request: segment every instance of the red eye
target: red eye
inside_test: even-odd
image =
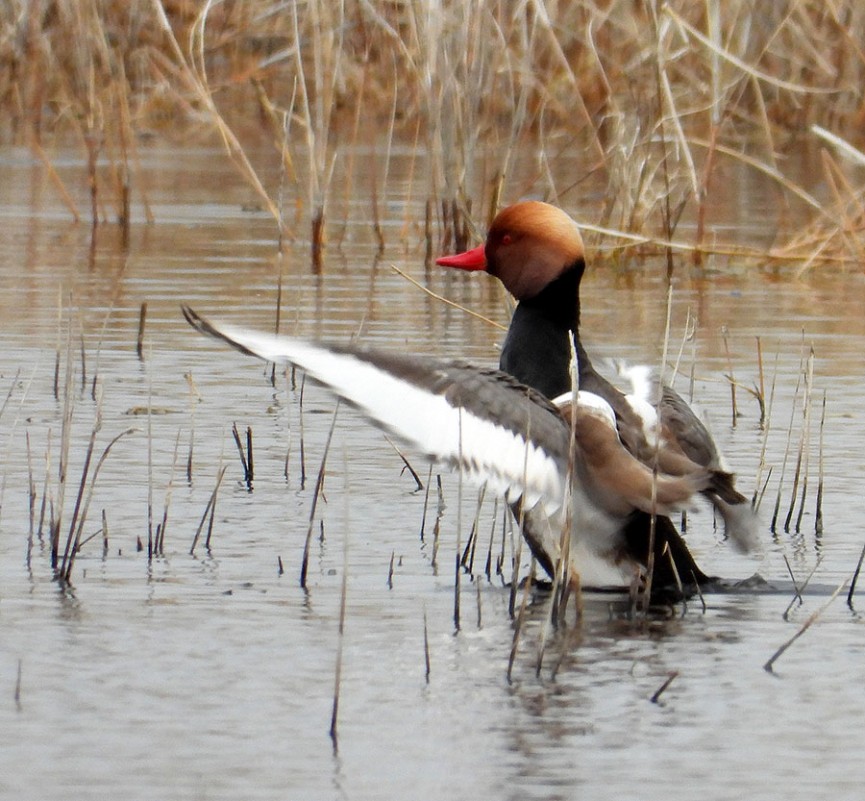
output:
[[[502,237],[501,241],[503,245],[507,245],[511,243],[512,239],[511,235],[509,234],[504,234]]]

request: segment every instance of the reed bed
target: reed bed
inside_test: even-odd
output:
[[[865,60],[865,9],[856,0],[781,2],[766,8],[745,0],[659,3],[655,0],[524,4],[429,2],[288,3],[269,0],[194,3],[189,0],[88,0],[74,4],[9,0],[0,11],[0,141],[26,146],[45,167],[72,218],[128,226],[135,213],[152,220],[144,184],[137,178],[139,149],[145,141],[217,143],[274,218],[278,235],[308,238],[314,269],[322,269],[325,245],[345,230],[350,195],[368,185],[371,227],[384,248],[379,209],[389,192],[389,163],[396,146],[407,147],[426,163],[413,177],[408,194],[427,206],[422,238],[460,248],[503,202],[531,193],[579,210],[614,257],[658,248],[700,264],[711,253],[801,266],[863,263],[862,181]],[[744,251],[711,231],[711,206],[725,162],[734,161],[775,185],[780,235],[771,245]],[[86,192],[68,185],[52,165],[53,154],[72,143],[82,152]],[[265,145],[273,149],[281,170],[263,170],[251,154]],[[821,169],[803,172],[796,165],[803,150],[818,154]],[[400,239],[413,232],[408,215]]]

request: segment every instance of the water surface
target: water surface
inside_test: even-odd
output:
[[[506,576],[484,576],[486,552],[502,553],[501,512],[485,501],[473,574],[460,576],[460,631],[454,626],[454,555],[471,527],[478,496],[445,474],[439,541],[434,543],[435,490],[423,526],[424,498],[383,436],[346,408],[338,414],[322,500],[315,511],[307,591],[300,589],[299,574],[314,488],[335,404],[321,389],[295,382],[193,333],[179,315],[181,301],[232,322],[272,329],[280,272],[284,288],[282,329],[302,335],[496,363],[501,331],[427,296],[395,272],[391,263],[438,293],[506,324],[508,303],[493,280],[425,268],[420,227],[401,236],[407,215],[422,219],[420,203],[392,196],[384,208],[389,248],[378,258],[361,197],[347,217],[343,242],[328,247],[324,275],[313,275],[302,236],[278,258],[274,225],[213,153],[144,154],[154,225],[135,220],[126,248],[115,226],[73,225],[41,172],[20,151],[3,154],[0,253],[0,392],[7,401],[0,422],[0,796],[11,798],[420,798],[659,798],[697,792],[708,800],[770,795],[854,797],[862,783],[862,620],[841,594],[767,674],[762,665],[853,572],[863,541],[861,389],[865,291],[861,275],[809,273],[797,280],[754,265],[724,264],[722,272],[681,270],[675,285],[669,362],[675,362],[689,317],[698,319],[696,336],[682,347],[679,390],[687,394],[693,364],[694,392],[745,492],[764,486],[761,553],[743,557],[724,543],[706,508],[689,515],[688,541],[704,570],[734,579],[758,573],[777,587],[789,588],[788,562],[799,583],[815,571],[801,605],[790,591],[709,596],[651,621],[625,621],[602,600],[590,600],[579,630],[549,631],[542,596],[529,608],[510,680],[506,677],[513,633]],[[584,329],[592,352],[658,364],[663,350],[666,292],[661,264],[648,262],[623,271],[590,267],[584,286]],[[31,530],[28,484],[32,474],[38,521],[47,461],[55,501],[67,352],[74,405],[63,531],[65,538],[97,409],[93,380],[102,401],[96,455],[123,430],[96,483],[72,585],[64,590],[52,578],[46,541]],[[788,514],[799,442],[807,456],[807,483],[800,476],[791,532],[768,529],[776,496]],[[343,573],[348,579],[336,751],[330,738]],[[218,496],[210,549],[190,547],[222,465],[227,469]],[[168,498],[165,554],[147,559],[148,500],[160,521]],[[231,431],[253,430],[256,480],[247,487]],[[750,389],[760,384],[757,339],[762,348],[768,434]],[[135,353],[139,308],[149,304],[143,361]],[[810,349],[814,355],[809,417],[803,408]],[[823,477],[823,530],[816,532],[817,485]],[[738,417],[732,425],[730,367],[738,384]],[[70,182],[83,167],[72,158],[59,166]],[[55,356],[60,348],[60,392],[54,396]],[[103,509],[110,533],[104,554],[100,530]],[[407,452],[424,481],[428,467]],[[191,441],[194,445],[190,482],[185,469]],[[675,674],[656,704],[649,699]],[[538,672],[539,643],[548,643]]]

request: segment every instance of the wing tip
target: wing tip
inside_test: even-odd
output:
[[[239,342],[223,331],[187,304],[182,303],[180,307],[184,317],[191,327],[200,333],[224,342],[230,345],[237,350],[244,354],[262,358],[259,354]]]
[[[184,303],[180,307],[183,315],[189,325],[198,332],[216,338],[224,338],[218,330],[204,317],[195,311],[192,307]]]

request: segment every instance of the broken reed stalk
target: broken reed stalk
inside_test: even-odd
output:
[[[497,575],[501,576],[504,581],[504,567],[506,560],[507,544],[510,540],[512,559],[515,559],[515,555],[518,547],[515,543],[514,530],[514,518],[508,507],[502,510],[502,530],[501,549],[497,559]]]
[[[520,502],[520,512],[518,522],[518,535],[516,539],[516,546],[513,563],[508,605],[508,609],[509,617],[513,620],[516,614],[516,597],[519,586],[519,573],[524,537],[522,533],[524,518],[523,504]]]
[[[540,677],[547,646],[549,629],[554,620],[561,624],[564,620],[564,608],[566,604],[560,599],[559,584],[560,579],[559,575],[560,571],[558,565],[553,578],[553,584],[550,603],[548,605],[548,613],[544,617],[539,634],[536,664],[536,677]],[[560,563],[564,563],[564,559],[560,559]],[[564,591],[561,595],[564,599]]]
[[[427,619],[426,609],[424,607],[423,616],[424,653],[425,669],[425,681],[428,686],[430,679],[431,667],[429,641]]]
[[[702,609],[702,614],[705,615],[708,607],[700,584],[692,569],[691,574],[691,585],[696,588],[696,591],[700,600]]]
[[[476,509],[469,535],[461,557],[461,566],[468,572],[470,576],[473,575],[473,568],[479,525],[480,516],[483,506],[485,494],[485,485],[479,491]]]
[[[425,202],[424,219],[424,240],[425,244],[424,261],[424,265],[430,265],[433,257],[433,236],[432,215],[433,203],[432,199],[428,197]]]
[[[283,462],[283,476],[285,481],[289,483],[290,477],[290,467],[293,439],[293,428],[290,415],[290,406],[287,405],[286,420],[287,436],[287,440],[285,448],[285,456]],[[284,370],[283,374],[286,384],[285,390],[287,400],[290,395],[292,389],[288,370]]]
[[[279,266],[277,281],[277,292],[274,331],[274,336],[279,336],[283,290],[283,268],[284,257],[282,251],[282,228],[280,224],[280,230],[279,251],[277,255]],[[276,387],[276,363],[271,363],[270,378],[271,386]]]
[[[762,343],[761,338],[757,335],[756,341],[758,368],[758,376],[759,378],[757,391],[757,395],[760,411],[759,427],[763,427],[766,419],[765,388],[764,369],[763,360]]]
[[[550,680],[555,681],[560,669],[564,663],[567,656],[573,652],[577,644],[581,641],[583,632],[581,626],[575,626],[565,629],[564,635],[561,639],[561,647],[558,651],[558,656],[550,671]]]
[[[491,581],[492,569],[492,555],[498,516],[498,505],[499,499],[495,496],[491,520],[490,535],[488,549],[485,564],[484,572],[488,581]]]
[[[377,252],[378,257],[385,251],[385,240],[382,231],[379,203],[378,178],[378,172],[376,160],[373,158],[368,168],[369,172],[371,188],[371,195],[370,210],[372,227],[378,247]],[[394,85],[395,91],[397,86],[397,82],[395,80]]]
[[[299,398],[299,435],[300,469],[301,473],[300,478],[300,489],[304,490],[306,481],[305,452],[304,423],[304,395],[306,379],[306,374],[304,373],[301,383]]]
[[[514,630],[506,675],[508,683],[512,684],[512,673],[513,667],[518,650],[522,627],[524,620],[530,594],[535,580],[536,565],[536,561],[533,556],[532,559],[527,579],[524,585],[519,611],[515,621]]]
[[[679,671],[672,671],[667,678],[650,698],[650,702],[657,704],[661,696],[672,683],[679,675]]]
[[[415,482],[417,490],[423,490],[424,486],[417,473],[408,460],[398,447],[389,437],[385,435],[384,438],[391,446],[403,462],[404,466],[401,475],[407,469]]]
[[[82,474],[72,514],[72,518],[67,536],[63,555],[57,570],[57,578],[63,581],[68,581],[70,554],[75,537],[76,526],[81,509],[84,494],[90,465],[97,436],[102,424],[101,413],[101,396],[96,411],[96,418],[93,425],[85,454],[84,464],[82,468]]]
[[[343,571],[341,585],[337,652],[335,668],[334,691],[331,720],[329,732],[333,744],[334,754],[338,752],[338,740],[337,731],[343,655],[343,649],[346,613],[347,585],[348,570],[349,534],[350,526],[346,524],[343,540]],[[324,463],[327,455],[325,451],[320,474],[324,471]],[[334,422],[336,418],[336,410],[334,416]]]
[[[437,509],[433,532],[433,541],[431,565],[435,571],[437,568],[437,558],[440,542],[440,537],[441,523],[445,508],[441,478],[440,474],[436,474],[437,496]]]
[[[796,640],[800,638],[823,613],[836,598],[847,584],[850,579],[844,579],[833,592],[827,601],[818,609],[813,612],[793,636],[780,647],[776,651],[764,665],[764,670],[770,673],[774,673],[774,664],[789,648]]]
[[[59,531],[61,524],[67,481],[67,476],[72,427],[72,420],[74,404],[73,391],[74,370],[72,366],[71,321],[67,333],[64,388],[63,393],[63,413],[61,427],[60,451],[58,461],[58,474],[57,495],[56,499],[52,499],[51,532],[51,568],[56,571],[59,565]]]
[[[138,329],[136,341],[136,351],[138,359],[142,361],[144,357],[143,352],[144,335],[147,311],[147,302],[142,302],[140,309],[139,316]]]
[[[236,422],[233,422],[232,427],[232,435],[238,451],[244,475],[244,481],[249,485],[249,470],[247,460],[244,451],[243,446],[237,426]]]
[[[759,460],[755,477],[754,491],[752,497],[752,507],[759,512],[772,470],[771,466],[767,472],[767,477],[761,487],[762,474],[767,464],[766,458],[769,432],[772,426],[772,420],[778,372],[779,353],[776,351],[768,403],[762,429],[762,437]]]
[[[160,556],[164,554],[164,542],[170,505],[172,496],[177,465],[181,432],[179,428],[178,430],[175,441],[171,470],[164,498],[163,513],[160,523],[157,526],[157,534],[155,542],[155,554]]]
[[[28,502],[29,522],[26,563],[29,568],[33,544],[35,529],[35,519],[36,493],[35,481],[33,471],[32,457],[30,437],[30,433],[28,429],[25,433],[28,474]],[[0,509],[2,509],[2,493],[0,493]]]
[[[83,529],[89,509],[98,476],[104,463],[115,444],[122,438],[135,432],[135,428],[130,428],[116,435],[108,444],[103,451],[97,463],[90,481],[86,498],[81,506],[79,514],[79,505],[77,501],[73,517],[73,527],[77,516],[78,521],[71,547],[68,540],[63,562],[60,567],[59,576],[63,583],[70,584],[72,571],[75,559],[83,544],[95,535],[82,540]],[[82,472],[82,489],[87,476],[87,466],[89,465],[92,446],[92,440],[88,448],[85,468]],[[107,548],[107,534],[103,528],[104,535]],[[70,528],[70,538],[72,534],[72,528]],[[104,509],[103,511],[103,527],[104,523]]]
[[[40,510],[39,519],[36,531],[36,535],[41,541],[43,534],[47,503],[49,499],[50,491],[51,455],[51,451],[52,429],[49,428],[46,436],[45,457],[45,468],[42,491],[42,499],[40,505]]]
[[[793,584],[794,592],[794,603],[797,599],[801,606],[803,602],[801,593],[791,566],[786,554],[783,557],[787,570]]]
[[[865,546],[864,544],[862,550],[860,553],[859,559],[851,581],[851,585],[847,597],[847,604],[852,610],[853,608],[852,600],[855,592],[856,587],[863,563],[865,560]]]
[[[213,502],[210,507],[209,515],[207,521],[207,530],[204,543],[204,547],[207,554],[211,555],[211,542],[215,519],[215,513],[217,501],[217,496],[214,496]]]
[[[251,427],[247,427],[246,432],[246,451],[245,451],[237,425],[233,422],[232,431],[233,437],[238,450],[244,474],[244,481],[251,492],[254,478],[254,468],[252,444],[252,431]]]
[[[684,617],[687,613],[687,597],[685,593],[682,581],[668,542],[665,542],[663,547],[662,554],[668,558],[669,565],[673,576],[682,606],[682,616]],[[699,583],[694,581],[695,586]],[[704,603],[704,614],[705,612],[705,601]]]
[[[424,494],[424,500],[422,512],[422,517],[419,535],[420,540],[423,544],[425,536],[425,529],[428,507],[432,474],[433,466],[432,461],[429,466],[428,476]]]
[[[86,388],[87,380],[86,350],[85,345],[83,331],[80,334],[80,349],[81,371],[81,387],[82,391]]]
[[[819,538],[823,533],[823,515],[822,506],[824,487],[824,429],[826,413],[827,394],[824,389],[822,403],[821,416],[819,426],[818,465],[818,485],[816,497],[815,522],[815,533]]]
[[[58,290],[57,318],[56,319],[56,339],[55,358],[53,380],[53,396],[56,402],[60,400],[60,392],[59,388],[61,364],[62,316],[62,293]]]
[[[200,396],[191,371],[184,374],[190,393],[190,423],[189,444],[186,465],[186,476],[187,482],[190,486],[192,482],[194,448],[195,432],[195,416],[196,400],[200,400]]]
[[[307,532],[304,546],[300,576],[300,585],[304,590],[308,590],[307,584],[308,566],[315,514],[319,497],[322,493],[327,459],[335,427],[340,406],[340,402],[337,400],[326,440],[318,473],[311,503]]]
[[[790,418],[787,431],[787,435],[776,497],[772,516],[770,524],[770,531],[774,533],[776,529],[778,517],[780,513],[781,497],[792,441],[794,423],[796,412],[796,407],[804,371],[804,352],[800,359],[799,369],[797,375],[797,381],[791,405]]]
[[[794,598],[790,602],[782,615],[782,619],[786,621],[789,619],[789,615],[798,599],[800,607],[804,602],[802,594],[805,590],[821,565],[823,560],[822,554],[817,560],[809,573],[801,585],[798,585],[794,578],[793,582],[795,590]],[[792,570],[788,564],[788,570],[792,578]]]
[[[811,347],[808,358],[805,375],[805,385],[802,410],[803,422],[797,452],[797,456],[789,508],[785,519],[784,530],[789,533],[799,487],[801,479],[804,504],[804,494],[807,490],[810,435],[811,391],[813,380],[814,351]],[[800,531],[797,523],[796,532]]]
[[[731,422],[732,427],[735,428],[737,424],[738,414],[736,394],[736,383],[728,340],[729,336],[729,331],[727,326],[722,326],[722,335],[724,344],[728,373],[728,380],[730,385],[731,397],[731,413],[732,417]]]
[[[456,545],[454,569],[454,596],[453,619],[456,633],[460,631],[461,575],[461,538],[463,487],[463,472],[461,469],[458,476],[457,501]],[[462,457],[463,425],[462,409],[459,409],[459,446],[458,450],[460,461]]]
[[[147,470],[148,478],[147,501],[147,527],[148,531],[147,548],[148,563],[152,560],[154,545],[154,517],[153,513],[154,491],[153,457],[152,404],[152,392],[153,388],[152,367],[149,359],[146,366],[148,385],[147,410]]]
[[[190,555],[194,555],[195,550],[205,523],[209,521],[206,546],[209,550],[209,541],[212,530],[214,516],[213,511],[215,507],[217,494],[228,466],[224,465],[219,470],[214,488],[212,491],[195,534],[189,551]]]

